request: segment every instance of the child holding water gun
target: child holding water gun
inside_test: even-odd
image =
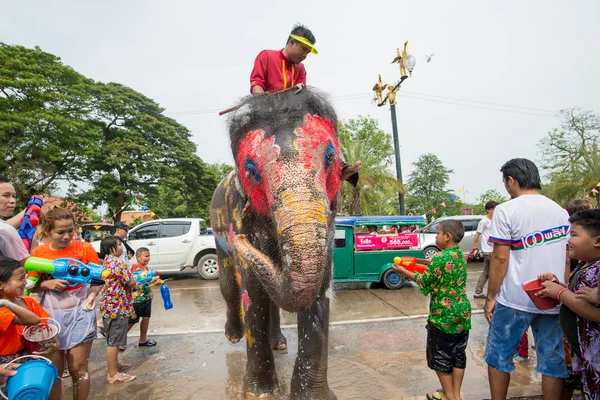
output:
[[[570,218],[569,257],[581,261],[572,273],[568,283],[559,283],[559,278],[550,272],[538,276],[545,288],[536,294],[537,296],[554,298],[562,303],[560,310],[560,325],[571,347],[572,353],[572,369],[581,374],[585,399],[600,399],[600,363],[597,358],[600,352],[600,301],[597,297],[600,268],[600,209],[588,209],[574,213]]]
[[[108,369],[107,382],[112,384],[132,382],[137,377],[123,372],[130,368],[131,364],[118,364],[118,358],[119,346],[126,346],[129,319],[133,313],[133,306],[132,289],[138,289],[139,287],[134,277],[125,265],[120,259],[124,249],[121,240],[115,236],[108,236],[102,240],[100,245],[101,255],[104,259],[103,268],[111,272],[105,279],[105,283],[102,293],[100,312],[102,316],[107,343],[106,354],[106,360]]]
[[[8,258],[0,257],[0,363],[7,363],[17,358],[27,354],[22,333],[25,325],[38,325],[42,319],[50,316],[32,297],[22,296],[26,283],[26,272],[19,261]],[[58,347],[58,341],[55,337],[55,344],[42,352],[35,352],[34,354],[46,356],[55,352]]]
[[[438,399],[461,400],[460,391],[466,366],[466,349],[471,322],[471,307],[466,294],[467,267],[463,255],[458,246],[464,235],[464,226],[456,220],[446,220],[437,225],[436,246],[443,251],[433,257],[426,270],[422,273],[409,271],[401,265],[395,263],[392,268],[397,273],[402,274],[415,281],[422,293],[431,295],[430,306],[427,328],[427,344],[426,355],[428,367],[436,372],[443,389],[426,394],[427,400]]]
[[[50,274],[37,274],[41,279],[39,287],[42,291],[41,305],[61,327],[61,332],[57,335],[60,343],[59,351],[49,357],[58,371],[63,371],[67,358],[69,371],[73,384],[73,398],[79,400],[87,400],[90,389],[90,379],[88,371],[88,365],[93,341],[96,337],[96,317],[94,312],[86,311],[95,308],[95,299],[102,286],[91,286],[87,284],[81,284],[70,286],[68,281],[60,279],[54,279]],[[43,215],[37,229],[49,242],[35,248],[32,252],[32,256],[54,260],[61,258],[73,258],[86,264],[91,263],[100,264],[97,254],[89,243],[74,240],[76,223],[73,214],[65,208],[55,207]],[[58,379],[50,395],[51,400],[62,400],[62,380]]]
[[[150,285],[161,281],[159,277],[154,277],[150,284],[143,284],[138,290],[133,293],[133,303],[134,313],[129,320],[129,330],[137,323],[141,320],[140,325],[140,338],[138,344],[141,347],[155,346],[157,342],[147,338],[147,334],[151,315],[152,302],[153,296]],[[148,248],[140,247],[136,252],[137,263],[131,267],[131,272],[142,271],[149,271],[148,265],[150,260],[150,252]]]

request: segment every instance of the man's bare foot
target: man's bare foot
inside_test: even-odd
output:
[[[344,181],[346,180],[351,176],[359,172],[360,168],[361,168],[362,162],[358,161],[352,166],[347,167],[342,170],[341,178],[343,182]]]

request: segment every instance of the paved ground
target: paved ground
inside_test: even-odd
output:
[[[135,335],[130,336],[128,349],[121,355],[121,361],[134,364],[131,373],[138,376],[137,382],[121,385],[109,385],[105,383],[104,341],[98,339],[94,346],[91,361],[92,399],[242,399],[242,379],[246,361],[244,341],[233,346],[224,338],[225,307],[216,281],[204,281],[191,274],[169,282],[174,310],[163,311],[159,294],[156,299],[151,326],[151,336],[160,343],[156,348],[138,348]],[[425,326],[428,301],[415,287],[409,286],[397,291],[375,288],[366,289],[364,285],[344,285],[337,288],[333,305],[329,347],[329,385],[340,399],[375,399],[424,398],[425,392],[439,387],[435,374],[427,368],[425,360]],[[482,300],[472,300],[474,314],[468,349],[468,364],[463,389],[463,399],[480,399],[489,398],[486,366],[482,359],[488,326],[481,312]],[[283,313],[284,332],[288,339],[289,352],[276,354],[277,371],[283,395],[277,398],[286,399],[297,346],[294,314]],[[529,362],[519,364],[511,379],[510,396],[534,396],[540,394],[540,377],[532,372],[535,365],[535,350]],[[470,299],[482,265],[472,265],[469,272],[468,288]],[[65,393],[71,392],[66,384]]]

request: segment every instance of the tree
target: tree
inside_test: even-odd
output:
[[[589,192],[600,180],[600,115],[591,111],[574,107],[560,112],[561,126],[549,132],[539,143],[541,154],[541,167],[549,172],[546,177],[548,182],[544,187],[543,193],[563,205],[570,200],[585,197]]]
[[[373,118],[360,116],[356,119],[351,119],[339,122],[339,139],[341,150],[345,160],[350,163],[362,160],[362,166],[359,173],[359,180],[355,188],[348,184],[342,184],[339,209],[354,215],[394,215],[398,213],[398,191],[403,190],[402,185],[388,169],[394,153],[391,136],[378,127],[378,121]]]
[[[20,199],[27,199],[31,193],[47,193],[54,188],[57,180],[68,176],[74,179],[81,179],[84,165],[88,156],[97,153],[100,133],[86,117],[92,108],[90,89],[94,82],[61,63],[60,58],[45,52],[38,48],[30,49],[20,46],[11,46],[0,42],[0,152],[4,155],[0,162],[0,173],[10,176]]]
[[[128,87],[115,83],[104,84],[98,83],[94,86],[93,97],[95,108],[93,122],[103,134],[97,145],[101,151],[85,166],[93,188],[78,197],[96,205],[105,202],[114,220],[120,220],[120,210],[134,197],[146,198],[148,204],[161,217],[197,216],[205,212],[211,195],[217,183],[217,177],[207,168],[205,163],[195,154],[196,146],[190,139],[189,131],[174,120],[163,115],[164,110],[152,100]]]
[[[482,215],[486,214],[485,208],[485,204],[490,201],[495,201],[500,204],[507,201],[507,197],[503,195],[498,191],[494,189],[492,189],[483,193],[479,198],[479,202],[473,206],[473,213],[476,215]]]
[[[419,156],[418,160],[413,163],[415,169],[409,174],[408,183],[407,209],[414,214],[419,215],[426,215],[428,220],[435,216],[436,217],[441,216],[444,212],[448,215],[453,215],[460,214],[460,208],[461,204],[460,200],[452,191],[447,188],[449,181],[449,177],[453,170],[447,169],[437,155],[430,153]],[[442,204],[446,204],[445,208]]]

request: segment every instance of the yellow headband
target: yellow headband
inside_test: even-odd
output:
[[[307,39],[303,37],[294,34],[290,34],[289,36],[294,39],[303,44],[307,46],[311,49],[311,53],[316,54],[318,54],[318,52],[314,47],[312,43]]]

